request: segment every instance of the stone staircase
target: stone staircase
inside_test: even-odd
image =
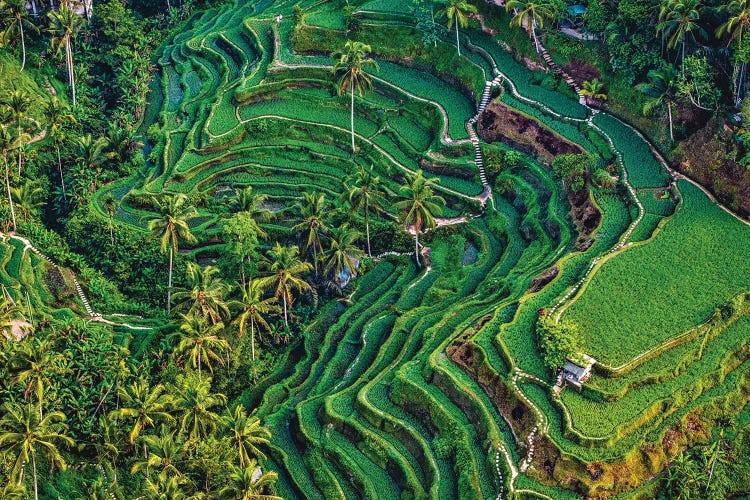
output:
[[[486,108],[490,101],[492,88],[501,84],[502,79],[499,75],[490,81],[486,81],[484,89],[481,95],[476,114],[468,120],[466,127],[468,132],[469,138],[475,151],[475,163],[478,168],[481,182],[484,188],[483,199],[486,200],[489,196],[491,192],[491,187],[488,182],[486,176],[483,163],[483,158],[479,139],[476,132],[475,126],[481,114]]]
[[[102,315],[95,313],[91,307],[89,302],[86,297],[81,286],[78,281],[74,277],[73,281],[79,297],[83,304],[86,311],[90,317],[95,317]]]
[[[584,105],[586,104],[586,99],[581,92],[581,88],[573,78],[568,74],[558,65],[554,62],[544,46],[539,43],[538,46],[542,57],[545,62],[552,70],[555,75],[564,79],[567,84],[576,94],[579,98],[579,102]]]

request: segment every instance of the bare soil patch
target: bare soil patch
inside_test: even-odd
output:
[[[479,118],[478,135],[486,142],[493,142],[500,141],[518,150],[535,156],[545,162],[549,162],[556,156],[562,154],[579,154],[583,151],[576,145],[566,140],[541,124],[533,118],[523,114],[499,102],[492,102]]]

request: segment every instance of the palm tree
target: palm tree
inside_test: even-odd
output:
[[[108,147],[110,151],[110,156],[115,159],[120,163],[126,163],[135,151],[143,147],[143,143],[136,139],[132,128],[128,127],[118,127],[112,126],[108,133]]]
[[[69,112],[68,106],[65,102],[60,100],[55,95],[45,102],[44,109],[45,119],[49,133],[55,147],[57,158],[62,190],[64,198],[66,197],[65,185],[60,152],[60,145],[61,141],[64,136],[62,130],[65,123],[75,123],[75,118]]]
[[[174,431],[170,432],[162,424],[160,434],[145,436],[143,441],[149,451],[148,456],[141,460],[136,461],[131,468],[131,473],[134,474],[145,470],[148,478],[150,476],[149,471],[151,468],[176,476],[183,476],[178,465],[182,460],[184,453],[184,447],[174,439]]]
[[[538,53],[541,49],[536,34],[536,29],[544,27],[545,21],[556,17],[558,8],[554,2],[550,0],[508,0],[505,5],[506,11],[509,12],[513,11],[514,15],[510,23],[511,26],[515,25],[521,28],[529,29],[532,38]]]
[[[304,273],[309,272],[312,268],[311,264],[299,260],[299,251],[297,247],[283,247],[277,242],[274,247],[267,252],[270,259],[268,266],[269,275],[258,280],[259,286],[268,289],[274,288],[274,294],[277,298],[281,297],[283,304],[284,320],[287,331],[289,327],[288,322],[288,310],[293,303],[293,291],[303,292],[311,289],[310,285],[298,276]]]
[[[176,302],[183,301],[181,305],[187,306],[189,311],[195,311],[201,316],[208,319],[214,325],[230,318],[230,313],[224,298],[230,291],[230,286],[219,277],[220,271],[217,267],[209,265],[201,268],[198,264],[189,262],[187,268],[188,288],[183,291],[175,292],[174,297]]]
[[[592,99],[605,100],[607,99],[607,95],[605,91],[605,83],[601,81],[597,78],[590,80],[584,81],[582,87],[581,94]]]
[[[13,379],[14,383],[25,385],[23,397],[26,401],[32,392],[36,397],[38,404],[39,417],[43,419],[43,401],[44,389],[50,385],[52,375],[63,372],[61,364],[63,357],[60,353],[56,352],[50,342],[35,337],[23,341],[14,357],[13,364],[19,368]]]
[[[325,267],[326,271],[332,274],[335,280],[346,268],[352,275],[354,272],[354,260],[358,257],[364,256],[364,252],[360,248],[355,245],[355,241],[361,237],[361,233],[358,231],[349,227],[347,223],[339,227],[332,228],[331,232],[329,249],[326,253],[326,262]]]
[[[194,207],[186,205],[187,198],[183,193],[173,195],[165,195],[161,197],[154,196],[153,201],[158,215],[153,216],[149,222],[148,227],[154,237],[158,237],[160,241],[160,248],[163,253],[169,251],[169,266],[167,300],[167,314],[171,312],[171,298],[173,263],[174,254],[178,251],[180,239],[189,242],[195,242],[196,238],[192,234],[188,225],[187,220],[198,214]]]
[[[114,420],[108,416],[104,415],[100,415],[97,424],[97,429],[94,435],[96,438],[94,445],[96,452],[96,457],[100,464],[103,461],[111,460],[111,464],[113,472],[113,481],[117,485],[117,459],[120,454],[121,441],[120,439],[119,428]]]
[[[211,394],[211,379],[194,378],[188,374],[178,380],[177,394],[175,404],[176,409],[180,412],[179,420],[180,424],[179,432],[192,441],[203,439],[224,423],[221,417],[212,410],[218,406],[226,405],[226,397],[222,394]]]
[[[114,235],[114,216],[116,212],[117,207],[117,203],[110,191],[106,196],[104,201],[104,205],[106,209],[108,217],[108,221],[110,236],[110,241],[113,246],[115,242]]]
[[[738,47],[743,47],[742,38],[746,30],[750,24],[750,2],[747,0],[733,0],[718,9],[721,11],[728,11],[730,15],[726,22],[719,26],[716,31],[716,35],[719,39],[725,35],[729,35],[728,46],[732,44],[736,41]],[[746,64],[744,60],[739,71],[739,78],[735,85],[736,91],[736,96],[735,105],[739,105],[740,92],[744,79]]]
[[[445,200],[441,197],[434,194],[432,187],[435,183],[434,179],[426,179],[420,169],[415,174],[410,176],[407,184],[400,188],[400,194],[401,200],[396,203],[395,207],[402,212],[401,220],[404,224],[413,226],[415,238],[415,256],[417,265],[421,267],[419,256],[419,248],[418,235],[424,229],[431,229],[436,227],[435,215],[439,215],[443,212],[441,205],[445,204]]]
[[[266,223],[272,220],[275,214],[271,211],[261,206],[268,200],[268,196],[264,194],[253,193],[253,186],[248,186],[238,191],[234,201],[236,212],[244,212],[249,214],[254,224],[254,228],[259,238],[264,239],[268,237],[265,231],[260,227],[259,223]]]
[[[11,188],[11,196],[15,204],[19,209],[26,223],[30,215],[36,213],[39,208],[45,204],[43,198],[45,194],[45,190],[40,187],[35,180],[29,179],[25,179],[23,185]]]
[[[22,52],[22,57],[21,72],[24,69],[26,60],[25,35],[24,32],[24,25],[29,29],[36,30],[36,26],[27,19],[28,13],[25,0],[5,0],[4,3],[5,13],[12,24],[9,29],[15,28],[18,29]]]
[[[239,337],[243,336],[247,329],[248,321],[250,325],[251,343],[251,358],[255,362],[255,336],[256,324],[258,327],[260,339],[260,329],[271,330],[265,316],[275,312],[280,312],[277,297],[262,298],[263,292],[263,288],[258,281],[249,281],[246,286],[242,287],[242,298],[231,302],[229,306],[240,310],[239,314],[235,320],[239,327]]]
[[[0,421],[0,451],[10,451],[15,457],[12,474],[18,477],[18,484],[22,483],[23,468],[30,460],[32,464],[34,487],[34,499],[38,500],[38,488],[36,458],[38,453],[47,457],[51,464],[57,465],[62,469],[66,469],[66,464],[57,446],[57,442],[71,447],[75,441],[67,435],[67,426],[63,423],[66,417],[63,413],[56,411],[50,412],[41,419],[38,414],[31,406],[8,402],[4,406],[5,413]]]
[[[143,378],[125,387],[119,388],[118,393],[120,400],[120,407],[110,413],[110,418],[132,421],[132,427],[129,433],[129,444],[134,445],[140,436],[143,430],[150,427],[154,428],[157,422],[170,422],[175,420],[170,413],[172,398],[166,393],[163,385],[157,384],[152,387]],[[147,456],[146,446],[144,442],[143,453]]]
[[[66,3],[62,3],[58,11],[50,10],[47,14],[50,23],[49,32],[53,35],[50,42],[52,47],[58,54],[64,49],[67,71],[72,93],[72,103],[75,108],[76,102],[76,95],[72,46],[72,39],[75,37],[83,23],[83,19],[72,11]]]
[[[147,478],[145,485],[143,498],[144,497],[150,500],[183,500],[195,497],[188,497],[181,487],[188,483],[188,479],[182,475],[170,475],[165,470],[156,475],[154,480]]]
[[[221,496],[229,498],[245,500],[282,500],[281,497],[268,493],[278,479],[278,475],[272,471],[263,473],[255,459],[251,459],[247,467],[233,467],[229,477],[231,482],[219,492]]]
[[[13,226],[13,231],[17,232],[17,227],[10,180],[10,173],[8,160],[7,156],[10,151],[17,148],[17,145],[22,142],[18,138],[14,138],[8,129],[8,126],[0,124],[0,156],[2,156],[5,168],[5,180],[7,193]]]
[[[314,192],[304,192],[302,200],[297,202],[295,206],[299,212],[301,221],[291,228],[295,231],[307,231],[307,236],[304,248],[305,253],[312,245],[314,260],[314,265],[315,273],[318,274],[318,250],[322,249],[321,232],[329,230],[324,221],[328,209],[325,197],[325,194]]]
[[[18,151],[18,175],[21,174],[22,163],[24,143],[28,141],[28,136],[25,135],[22,128],[23,122],[29,120],[27,113],[32,105],[31,95],[26,91],[15,89],[8,94],[2,102],[10,111],[15,119],[17,128],[16,142],[16,148]]]
[[[372,81],[369,75],[364,71],[367,66],[378,69],[377,63],[366,55],[373,49],[368,45],[357,41],[347,40],[344,46],[343,50],[333,53],[332,57],[335,61],[333,72],[337,82],[338,95],[345,95],[348,91],[351,95],[351,141],[352,153],[356,154],[354,128],[354,94],[356,90],[361,96],[372,88]]]
[[[235,407],[234,411],[226,410],[223,419],[229,433],[229,438],[238,451],[240,468],[243,468],[249,465],[253,457],[260,459],[266,459],[266,455],[256,445],[269,445],[271,434],[269,430],[262,425],[258,417],[248,415],[243,405],[240,404]]]
[[[705,34],[705,30],[698,25],[700,17],[700,10],[702,7],[700,0],[667,0],[660,10],[659,19],[657,26],[657,30],[669,36],[667,48],[673,49],[679,44],[681,44],[681,61],[684,61],[685,53],[686,40],[689,36],[694,38],[694,31]]]
[[[457,48],[458,56],[461,57],[459,35],[459,26],[465,29],[468,25],[469,15],[477,13],[477,8],[465,0],[446,0],[446,7],[439,12],[438,15],[446,14],[447,20],[447,27],[449,30],[455,25]]]
[[[202,374],[202,365],[208,367],[209,371],[213,372],[212,359],[225,366],[221,354],[230,350],[229,343],[217,335],[224,329],[224,323],[209,324],[205,316],[193,313],[189,315],[181,315],[182,321],[179,332],[172,334],[180,340],[174,350],[176,356],[187,355],[193,367],[198,369],[199,378]]]
[[[367,168],[360,166],[355,174],[351,176],[345,181],[344,185],[346,192],[346,197],[351,207],[350,215],[354,210],[363,210],[364,214],[366,231],[367,251],[367,256],[372,257],[371,252],[369,222],[369,214],[371,210],[378,211],[383,211],[386,203],[385,193],[381,187],[381,181],[379,177],[374,174],[373,165]]]
[[[677,89],[677,76],[673,67],[665,64],[662,68],[650,70],[647,75],[649,82],[640,84],[635,87],[650,97],[643,108],[643,114],[649,114],[655,107],[666,104],[669,125],[670,139],[674,142],[672,112],[671,107],[676,95]]]

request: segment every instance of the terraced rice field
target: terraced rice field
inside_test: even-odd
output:
[[[448,160],[451,174],[426,173],[439,179],[438,189],[449,199],[448,214],[479,215],[450,235],[438,234],[430,244],[431,270],[417,269],[407,256],[386,256],[356,282],[351,301],[326,305],[278,370],[244,396],[273,433],[267,468],[279,472],[278,493],[285,498],[496,498],[509,493],[564,499],[574,494],[555,478],[578,477],[577,493],[614,493],[629,487],[617,473],[622,466],[642,480],[659,471],[671,458],[669,449],[646,460],[638,450],[660,441],[667,431],[681,430],[686,414],[708,408],[727,408],[748,392],[747,319],[739,306],[731,322],[715,330],[683,333],[709,320],[715,309],[748,291],[750,228],[722,210],[688,181],[680,181],[670,200],[660,198],[669,176],[645,142],[619,120],[534,84],[531,73],[489,35],[472,31],[463,34],[466,58],[455,57],[450,32],[440,42],[446,61],[464,80],[419,64],[422,52],[407,62],[382,40],[380,32],[419,43],[419,35],[404,19],[403,2],[352,2],[381,69],[373,74],[374,91],[355,99],[357,156],[349,151],[349,101],[334,94],[329,58],[306,50],[298,32],[311,33],[324,45],[343,46],[342,21],[325,1],[237,2],[195,17],[159,51],[160,84],[153,89],[148,138],[154,149],[143,175],[106,188],[121,202],[116,219],[144,230],[147,212],[134,202],[144,193],[197,191],[209,197],[250,185],[283,207],[297,200],[303,190],[317,190],[335,198],[342,190],[342,179],[357,165],[374,165],[390,190],[397,191],[403,177],[436,156]],[[580,247],[581,227],[572,221],[566,193],[549,168],[529,158],[505,174],[513,188],[502,194],[484,184],[471,141],[483,90],[494,78],[504,102],[590,152],[620,163],[620,191],[591,190],[592,203],[603,215]],[[601,362],[584,392],[552,393],[555,377],[542,363],[534,326],[541,312],[580,324],[586,352]],[[217,216],[209,206],[200,212],[201,245],[215,244]],[[1,269],[18,269],[18,254],[5,248]],[[462,265],[466,242],[478,249],[477,262]],[[555,268],[555,276],[534,289],[531,281]],[[585,468],[595,462],[602,467],[602,475],[593,480]],[[302,7],[302,25],[294,27],[293,5]],[[480,211],[482,192],[487,196],[485,212]]]

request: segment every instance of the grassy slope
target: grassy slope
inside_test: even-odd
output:
[[[714,205],[699,189],[682,181],[680,187],[684,196],[684,207],[651,243],[628,250],[605,263],[592,279],[578,300],[566,313],[565,318],[579,323],[584,334],[584,350],[602,362],[618,365],[645,350],[707,319],[714,309],[735,295],[749,288],[746,276],[750,275],[750,261],[741,257],[750,253],[750,233],[746,226]]]

